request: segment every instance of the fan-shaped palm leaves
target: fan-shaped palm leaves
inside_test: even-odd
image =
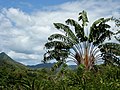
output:
[[[69,19],[65,21],[66,23],[66,25],[61,23],[54,23],[54,26],[58,29],[64,32],[63,34],[54,34],[49,37],[48,36],[48,41],[45,45],[47,51],[44,55],[44,61],[46,62],[47,60],[56,59],[58,61],[62,61],[64,62],[73,60],[71,61],[73,61],[78,65],[82,64],[86,66],[84,67],[87,69],[91,69],[97,60],[101,59],[101,55],[100,50],[98,47],[102,44],[107,37],[110,39],[110,36],[114,33],[109,30],[110,26],[107,24],[105,23],[107,22],[111,19],[110,18],[104,19],[105,18],[101,18],[95,21],[90,28],[89,35],[86,35],[85,32],[85,27],[86,27],[88,22],[87,13],[84,11],[82,11],[79,15],[78,20],[80,23],[80,24],[76,21],[72,19]],[[73,31],[70,27],[70,24],[73,28],[74,26],[74,30]]]

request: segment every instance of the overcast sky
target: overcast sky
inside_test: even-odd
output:
[[[119,17],[120,15],[120,1],[118,0],[0,0],[0,52],[4,52],[8,54],[13,59],[26,65],[31,65],[41,63],[41,60],[43,60],[43,55],[45,52],[44,45],[46,41],[47,43],[47,37],[53,33],[57,32],[53,25],[54,22],[59,22],[64,23],[65,20],[69,18],[73,18],[73,19],[77,20],[78,16],[78,13],[82,11],[83,10],[87,11],[90,23],[99,18],[104,17],[112,17],[110,16]]]

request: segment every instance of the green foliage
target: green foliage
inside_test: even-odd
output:
[[[55,28],[56,28],[61,31],[62,31],[62,34],[57,34],[59,33],[53,34],[48,37],[48,41],[45,45],[45,47],[47,50],[47,51],[44,55],[44,62],[55,59],[57,62],[61,61],[65,63],[66,62],[71,61],[75,62],[78,66],[81,64],[83,64],[84,65],[86,69],[92,69],[96,61],[101,59],[102,57],[99,55],[97,54],[100,54],[100,49],[102,48],[98,48],[99,46],[99,45],[103,44],[104,41],[108,38],[109,41],[111,39],[111,35],[113,35],[113,33],[110,29],[110,25],[109,25],[106,23],[112,19],[110,18],[101,18],[95,21],[87,32],[90,32],[89,35],[87,35],[85,34],[86,28],[85,28],[89,22],[87,17],[87,13],[86,11],[82,11],[81,13],[80,11],[78,18],[78,22],[72,19],[67,19],[65,22],[65,24],[59,23],[54,23]],[[72,25],[75,28],[71,28]]]
[[[100,65],[96,66],[95,65],[96,69],[87,71],[85,70],[85,66],[81,64],[74,70],[72,70],[65,65],[67,64],[65,64],[56,72],[57,71],[52,71],[48,69],[37,69],[31,70],[31,69],[20,71],[15,70],[14,72],[9,72],[11,71],[7,70],[9,68],[1,69],[0,70],[0,90],[119,90],[120,86],[120,69],[118,66],[110,65]]]
[[[106,43],[102,45],[98,48],[101,48],[101,52],[104,53],[102,55],[104,60],[105,60],[106,63],[116,64],[120,66],[120,58],[119,60],[120,52],[120,44],[116,43]]]
[[[120,66],[120,42],[119,44],[120,40],[120,34],[119,36],[120,30],[118,29],[116,33],[114,35],[115,39],[119,42],[113,43],[114,42],[108,43],[106,43],[99,46],[100,49],[101,47],[100,51],[101,50],[103,58],[104,59],[106,64],[111,64]],[[113,18],[112,19],[115,23],[116,27],[118,27],[119,29],[120,25],[120,17],[119,19]]]

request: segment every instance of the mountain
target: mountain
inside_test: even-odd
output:
[[[42,64],[32,65],[28,65],[29,68],[35,68],[33,69],[42,68],[50,68],[56,63],[44,63]],[[69,68],[74,69],[76,68],[76,65],[69,65]]]
[[[25,69],[26,67],[26,66],[13,60],[13,59],[9,57],[6,53],[2,52],[1,54],[0,52],[0,67],[4,67],[14,69],[18,68],[19,69]]]
[[[29,68],[35,68],[33,69],[40,68],[50,68],[55,64],[53,63],[45,63],[41,64],[33,65],[28,65]]]
[[[26,66],[18,62],[17,62],[7,55],[7,54],[3,52],[1,53],[0,54],[0,69],[2,67],[3,69],[3,67],[11,69],[22,69],[23,70],[27,68],[31,68],[35,69],[40,68],[50,68],[56,63],[45,63],[34,65],[30,65]],[[75,69],[76,67],[76,65],[69,65],[70,68]]]

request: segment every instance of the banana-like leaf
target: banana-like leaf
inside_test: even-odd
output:
[[[120,58],[116,57],[115,55],[110,53],[107,53],[103,55],[103,61],[104,59],[106,64],[109,63],[113,64],[114,66],[114,64],[120,66]]]
[[[55,59],[55,55],[56,55],[54,51],[49,51],[45,53],[44,56],[44,62],[54,59]],[[57,59],[57,56],[56,57]]]
[[[61,59],[62,57],[63,59],[68,57],[69,53],[69,51],[67,50],[63,50],[55,49],[50,51],[49,51],[44,54],[44,61],[53,60],[51,59],[56,59],[57,61]]]
[[[96,39],[93,43],[95,45],[99,45],[99,44],[104,42],[104,40],[108,37],[110,39],[112,38],[110,36],[114,33],[108,30],[107,30],[103,33],[97,38]]]
[[[97,20],[92,24],[92,28],[93,27],[100,23],[105,19],[103,18],[101,18]]]
[[[87,25],[87,22],[89,22],[87,16],[87,12],[83,10],[83,11],[78,14],[81,16],[78,17],[78,21],[82,20],[82,25],[83,27]]]
[[[85,35],[84,32],[84,28],[79,25],[81,24],[78,24],[75,20],[71,19],[69,19],[65,22],[69,25],[69,24],[73,26],[74,26],[76,35],[78,38],[82,38],[83,39]],[[85,39],[84,38],[84,40],[85,40]]]
[[[107,18],[103,20],[102,23],[105,23],[111,20],[111,18]]]
[[[100,25],[98,26],[100,30],[101,28],[101,30],[105,28],[106,28],[106,29],[111,27],[111,26],[107,24],[101,23],[102,24],[98,24]]]
[[[102,27],[103,25],[104,24],[112,19],[110,18],[105,18],[107,19],[101,18],[97,20],[92,24],[92,27],[94,27],[102,23]]]
[[[48,40],[53,41],[51,40],[57,39],[63,41],[61,42],[69,43],[70,45],[70,43],[74,44],[75,42],[73,40],[66,36],[61,34],[52,34],[49,38],[48,36]]]
[[[51,55],[47,56],[44,56],[44,63],[50,60],[53,60],[55,58]]]
[[[110,25],[106,24],[104,24],[110,20],[110,18],[104,19],[104,18],[101,18],[94,22],[93,25],[90,27],[89,42],[96,42],[96,44],[99,42],[99,43],[102,43],[104,41],[106,37],[108,37],[109,36],[110,39],[110,36],[114,33],[106,29],[110,28]],[[104,35],[106,35],[104,36]],[[98,40],[98,39],[100,39]],[[101,40],[99,41],[99,40]]]
[[[68,40],[69,39],[65,36],[61,34],[52,34],[49,38],[48,36],[48,40],[53,41],[51,40],[57,39],[67,42]]]
[[[70,46],[74,46],[72,45],[76,44],[76,42],[70,38],[64,35],[60,34],[52,34],[49,38],[48,36],[48,40],[53,41],[51,40],[58,39],[60,42],[60,39],[62,43],[63,42],[69,44]]]
[[[99,48],[102,53],[104,53],[102,55],[103,57],[103,61],[104,59],[106,63],[109,63],[114,64],[114,63],[120,66],[120,58],[116,56],[120,56],[120,44],[116,43],[106,43],[101,45],[100,44]]]
[[[120,44],[116,43],[106,43],[104,44],[100,47],[104,49],[108,51],[107,52],[114,54],[117,56],[120,56]]]
[[[64,42],[58,41],[50,41],[52,42],[47,42],[45,45],[46,49],[58,48],[61,49],[61,48],[66,49],[72,47],[70,45]]]
[[[65,34],[69,36],[68,37],[72,39],[73,41],[74,39],[74,42],[78,43],[79,42],[77,37],[76,37],[72,31],[68,26],[61,23],[54,23],[54,25],[57,29],[61,29],[64,30]]]

